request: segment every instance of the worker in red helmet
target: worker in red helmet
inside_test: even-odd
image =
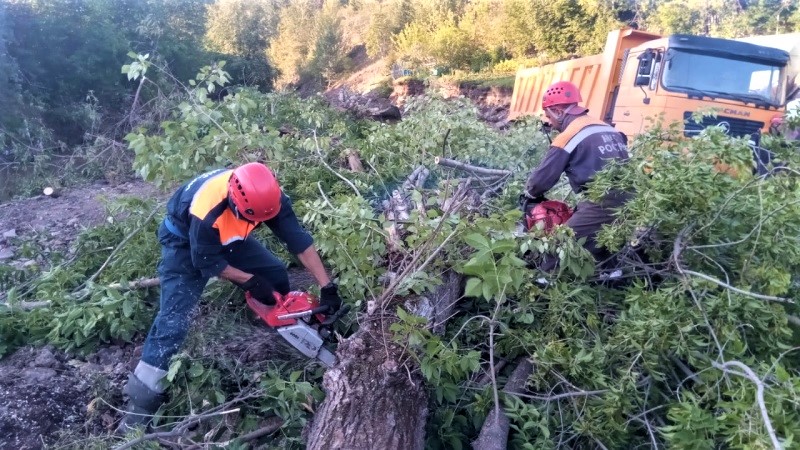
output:
[[[574,84],[564,81],[553,83],[546,91],[542,100],[542,108],[553,128],[559,131],[538,167],[533,170],[528,178],[523,197],[534,203],[556,184],[564,172],[567,177],[574,193],[581,194],[597,172],[603,169],[610,160],[623,161],[629,159],[626,136],[606,123],[587,116],[588,109],[579,105],[582,100],[580,92]],[[579,201],[575,211],[565,224],[574,230],[576,238],[586,238],[585,245],[598,263],[604,262],[611,256],[604,248],[598,247],[595,238],[602,225],[614,222],[614,208],[621,206],[627,198],[623,193],[611,192],[601,202]],[[558,258],[552,255],[540,268],[548,273],[558,265]]]
[[[118,429],[123,432],[138,425],[146,425],[166,398],[163,383],[171,357],[177,353],[189,331],[191,313],[197,304],[210,277],[226,279],[250,293],[257,300],[268,305],[275,304],[275,293],[288,294],[290,287],[286,265],[250,234],[261,225],[266,225],[302,263],[321,287],[320,303],[329,307],[329,313],[335,312],[341,305],[337,285],[331,281],[314,246],[312,236],[299,224],[289,197],[283,193],[276,178],[268,167],[260,163],[249,163],[232,170],[220,169],[200,175],[179,188],[168,202],[166,216],[158,231],[162,254],[158,269],[161,286],[160,308],[145,340],[141,359],[122,390],[128,397],[127,413]]]

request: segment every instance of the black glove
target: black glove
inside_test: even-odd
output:
[[[338,285],[332,282],[330,282],[325,286],[321,288],[321,295],[320,302],[321,306],[328,306],[329,308],[326,314],[333,314],[342,306],[342,301],[338,293]]]
[[[261,276],[257,275],[253,275],[251,278],[240,286],[243,290],[247,291],[258,301],[267,305],[275,305],[276,301],[274,296],[275,290],[272,284],[268,280]]]
[[[542,195],[532,198],[527,194],[524,193],[519,195],[519,204],[520,208],[523,213],[523,215],[527,214],[530,209],[537,204],[542,202],[547,199]]]

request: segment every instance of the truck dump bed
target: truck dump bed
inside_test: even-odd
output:
[[[564,61],[540,67],[520,69],[517,73],[509,113],[509,119],[513,120],[525,115],[541,116],[541,100],[544,92],[549,85],[557,81],[571,81],[580,89],[584,104],[593,116],[609,121],[611,117],[609,113],[614,91],[619,82],[620,71],[625,51],[648,41],[660,38],[660,35],[631,29],[610,31],[603,54]]]

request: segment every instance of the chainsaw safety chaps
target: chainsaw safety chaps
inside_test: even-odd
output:
[[[158,266],[158,272],[161,283],[160,307],[145,341],[141,361],[162,370],[168,370],[170,358],[178,352],[189,331],[191,315],[201,296],[208,279],[193,266],[190,250],[187,245],[180,245],[181,241],[175,239],[173,234],[162,224],[159,230],[159,239],[162,245],[161,259]],[[276,290],[282,294],[288,293],[290,289],[286,265],[254,238],[250,237],[229,245],[230,251],[223,256],[229,264],[241,270],[258,275],[270,281]]]

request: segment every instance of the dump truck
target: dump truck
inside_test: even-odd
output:
[[[517,72],[508,119],[514,120],[526,115],[542,116],[541,100],[546,88],[555,81],[570,81],[579,87],[585,105],[593,115],[612,125],[630,137],[645,131],[658,121],[665,125],[675,122],[679,123],[685,136],[691,136],[710,126],[718,126],[734,137],[748,136],[761,132],[768,132],[771,120],[783,114],[789,81],[789,53],[782,49],[733,40],[678,34],[667,37],[635,29],[618,29],[609,33],[603,53],[559,62],[541,67],[521,69]],[[691,119],[694,113],[716,108],[717,117],[705,116],[699,124]]]

